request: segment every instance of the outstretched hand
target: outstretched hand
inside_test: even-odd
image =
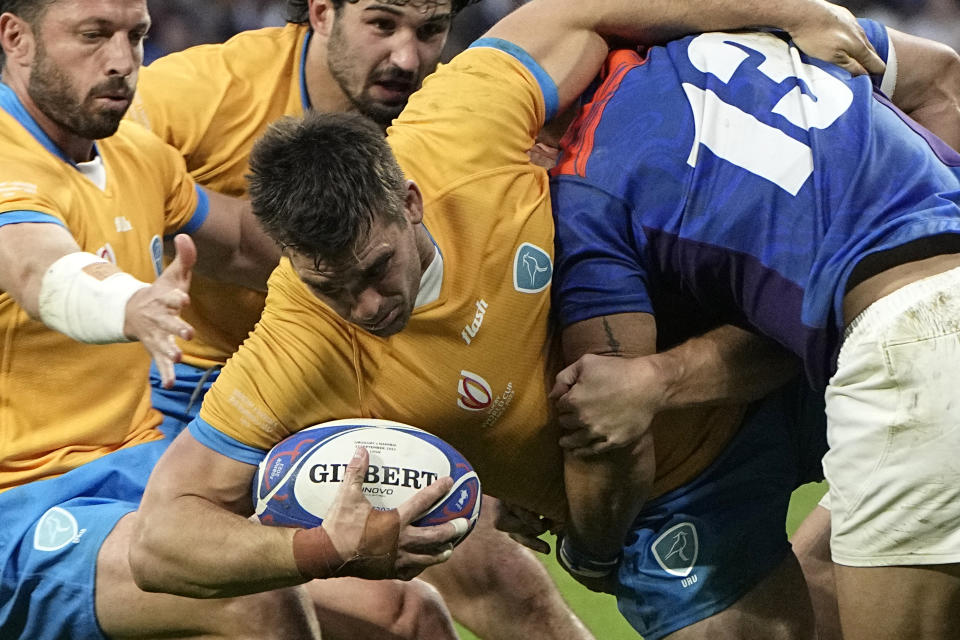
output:
[[[347,466],[343,484],[322,526],[343,563],[335,575],[354,576],[372,579],[400,578],[410,580],[427,567],[447,560],[452,553],[454,542],[466,532],[468,524],[464,517],[436,526],[413,526],[413,522],[444,496],[452,486],[452,478],[441,478],[412,496],[396,509],[378,512],[363,494],[362,487],[369,463],[369,453],[361,446]]]
[[[549,397],[556,402],[559,424],[564,433],[560,439],[560,445],[575,455],[583,457],[607,453],[615,449],[634,445],[644,436],[655,414],[662,408],[662,388],[657,379],[655,370],[647,366],[647,359],[643,357],[628,358],[587,354],[560,372]]]
[[[176,256],[159,277],[149,286],[141,289],[132,295],[126,306],[124,333],[130,339],[140,341],[153,358],[160,373],[164,388],[170,388],[175,380],[174,364],[179,362],[182,354],[174,338],[190,339],[193,335],[193,328],[179,317],[182,310],[189,302],[188,294],[193,266],[197,255],[195,245],[189,236],[181,234],[175,237]]]
[[[807,20],[793,28],[787,28],[793,42],[806,54],[838,65],[853,75],[873,74],[880,75],[885,71],[885,64],[873,48],[864,31],[852,13],[843,7],[824,2],[827,11],[822,14],[817,13],[818,20]]]

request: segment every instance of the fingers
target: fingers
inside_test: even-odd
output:
[[[516,542],[535,552],[547,555],[551,553],[551,548],[549,544],[537,537],[515,533],[509,533],[508,536]]]
[[[549,395],[549,399],[559,402],[564,395],[572,388],[579,376],[579,372],[581,365],[581,360],[578,360],[561,371],[557,374],[555,384]]]
[[[188,235],[180,234],[174,237],[175,257],[164,271],[161,277],[172,280],[177,288],[183,291],[189,290],[190,277],[196,261],[197,254],[194,242]]]
[[[369,464],[369,453],[366,448],[361,446],[357,448],[345,471],[343,485],[338,492],[337,501],[347,502],[351,501],[366,500],[362,490],[363,484]]]
[[[449,476],[438,479],[427,487],[422,489],[402,503],[398,508],[401,524],[406,525],[415,520],[427,511],[434,504],[441,500],[453,486],[453,481]]]
[[[585,429],[579,429],[581,430],[571,431],[563,435],[559,440],[560,447],[575,454],[582,449],[589,448],[604,442],[602,438],[593,435]]]

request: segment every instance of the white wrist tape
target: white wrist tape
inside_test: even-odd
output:
[[[598,558],[592,557],[580,551],[570,542],[568,537],[564,536],[560,540],[558,552],[558,559],[560,563],[569,573],[582,578],[596,579],[603,578],[613,573],[618,567],[621,561],[621,554],[611,558]]]
[[[64,256],[53,263],[42,278],[39,296],[39,316],[47,326],[81,342],[98,344],[129,341],[124,332],[124,328],[127,302],[135,292],[150,285],[118,270],[113,264],[90,253],[76,252]]]

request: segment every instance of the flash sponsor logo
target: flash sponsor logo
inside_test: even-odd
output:
[[[469,411],[481,411],[489,407],[493,399],[493,393],[488,383],[480,376],[476,374],[465,370],[461,370],[458,385],[458,406],[463,409]]]
[[[476,310],[473,322],[465,327],[460,335],[467,345],[470,345],[473,338],[475,338],[483,322],[485,313],[488,307],[488,303],[482,298],[476,301]]]

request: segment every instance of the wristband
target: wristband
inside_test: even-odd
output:
[[[324,578],[349,576],[370,579],[394,578],[396,571],[396,563],[400,526],[397,509],[383,510],[372,509],[368,514],[361,539],[353,556],[345,560],[340,556],[322,525],[311,529],[300,529],[295,532],[293,540],[293,555],[298,570],[304,578]]]
[[[567,572],[575,576],[587,579],[595,579],[607,577],[616,570],[621,560],[621,553],[611,558],[604,559],[593,557],[577,548],[566,535],[560,541],[558,548],[558,559]]]
[[[332,543],[326,531],[321,526],[310,529],[299,529],[294,533],[293,542],[293,553],[297,568],[301,575],[305,578],[326,578],[333,577],[344,562]]]
[[[115,265],[90,253],[77,252],[63,255],[49,267],[42,279],[38,299],[39,317],[47,326],[81,342],[99,344],[130,341],[124,333],[127,302],[135,292],[149,285],[118,269]]]

